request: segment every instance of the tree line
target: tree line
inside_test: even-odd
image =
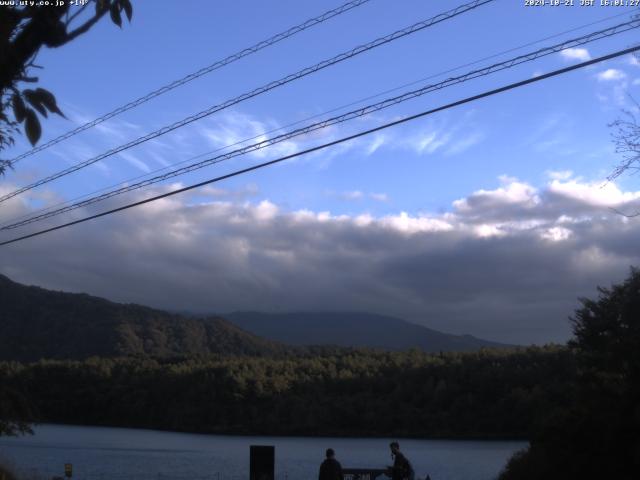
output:
[[[574,356],[567,348],[550,346],[509,351],[487,350],[476,353],[429,354],[416,350],[404,352],[384,352],[368,350],[320,349],[303,354],[272,357],[226,357],[222,356],[167,360],[143,358],[92,358],[82,361],[61,361],[43,360],[32,363],[0,362],[0,381],[5,389],[21,392],[30,404],[34,421],[163,429],[180,431],[242,434],[447,437],[528,437],[549,412],[570,404],[575,372]]]

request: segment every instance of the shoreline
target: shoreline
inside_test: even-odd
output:
[[[212,436],[241,438],[246,437],[300,438],[325,439],[356,439],[360,438],[375,439],[397,439],[433,441],[457,441],[462,442],[466,441],[507,442],[529,442],[529,438],[516,436],[500,435],[462,435],[458,436],[446,435],[439,435],[423,436],[400,434],[387,434],[389,435],[361,433],[346,434],[342,433],[330,434],[296,433],[280,433],[217,431],[206,431],[172,430],[155,427],[144,427],[124,425],[67,423],[45,421],[32,424],[35,437],[35,429],[40,426],[73,427],[125,429],[154,432]],[[25,434],[20,437],[29,437],[33,435]]]

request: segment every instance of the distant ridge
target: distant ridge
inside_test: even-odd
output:
[[[85,359],[92,356],[109,357],[129,356],[163,358],[175,358],[212,354],[235,355],[269,355],[303,350],[291,349],[284,345],[307,346],[365,347],[392,350],[421,349],[427,352],[474,351],[483,348],[507,348],[511,346],[464,335],[447,334],[392,317],[367,313],[332,312],[316,313],[305,312],[274,314],[255,312],[236,312],[223,316],[196,316],[185,313],[172,313],[135,304],[122,304],[85,294],[59,292],[19,284],[0,274],[0,360],[35,361],[42,359]]]
[[[42,358],[55,359],[83,359],[93,356],[111,357],[128,356],[178,357],[213,354],[251,355],[269,354],[281,351],[284,347],[243,331],[222,318],[210,317],[197,319],[133,304],[121,304],[85,294],[76,294],[52,291],[37,287],[21,285],[0,274],[0,360],[35,361]]]
[[[413,348],[418,348],[428,352],[451,351],[474,351],[483,348],[508,348],[514,346],[485,340],[468,335],[457,335],[447,334],[394,317],[365,313],[330,312],[320,313],[301,312],[288,313],[235,312],[223,316],[243,329],[265,338],[293,345],[332,345],[348,347],[367,347],[391,350],[403,350]]]

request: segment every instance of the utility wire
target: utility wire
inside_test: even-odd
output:
[[[236,171],[162,194],[80,219],[9,240],[0,243],[0,247],[30,238],[85,222],[165,198],[194,189],[276,164],[300,156],[336,145],[398,125],[445,110],[537,82],[627,54],[640,50],[640,46],[635,46],[630,48],[622,50],[587,61],[560,69],[535,77],[516,82],[432,109],[370,129],[288,155]]]
[[[69,205],[2,226],[0,230],[10,230],[65,213],[83,207],[181,175],[255,151],[331,126],[346,122],[390,107],[418,97],[428,93],[484,76],[544,57],[562,50],[586,44],[604,38],[613,36],[640,26],[640,20],[634,20],[547,47],[451,78],[438,83],[429,85],[331,118],[302,127],[244,147],[146,179]]]
[[[24,215],[20,215],[4,222],[0,226],[0,231],[14,223],[31,216],[56,209],[64,205],[69,205],[77,201],[120,186],[125,186],[132,182],[161,172],[235,146],[241,145],[269,134],[284,130],[300,124],[344,109],[423,82],[430,79],[440,77],[446,74],[454,72],[466,67],[476,65],[485,61],[555,38],[622,16],[627,16],[629,12],[624,12],[613,15],[585,24],[533,41],[460,65],[422,78],[360,99],[296,121],[283,126],[274,128],[253,136],[197,155],[128,179],[73,198],[65,201],[60,202]]]
[[[174,81],[105,114],[32,149],[8,161],[12,164],[52,146],[114,117],[149,101],[154,98],[207,74],[288,38],[366,3],[371,0],[351,0],[338,7],[277,34],[252,46],[242,50],[214,63]]]
[[[455,17],[495,0],[474,0],[474,1],[460,6],[370,42],[301,70],[234,98],[214,106],[120,146],[112,149],[102,154],[72,166],[0,197],[0,203],[22,193],[77,171],[115,154],[160,136],[222,110],[323,69],[356,56],[360,54]]]

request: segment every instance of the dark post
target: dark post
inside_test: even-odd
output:
[[[250,448],[250,480],[274,480],[275,462],[275,446],[258,446],[252,445]]]

